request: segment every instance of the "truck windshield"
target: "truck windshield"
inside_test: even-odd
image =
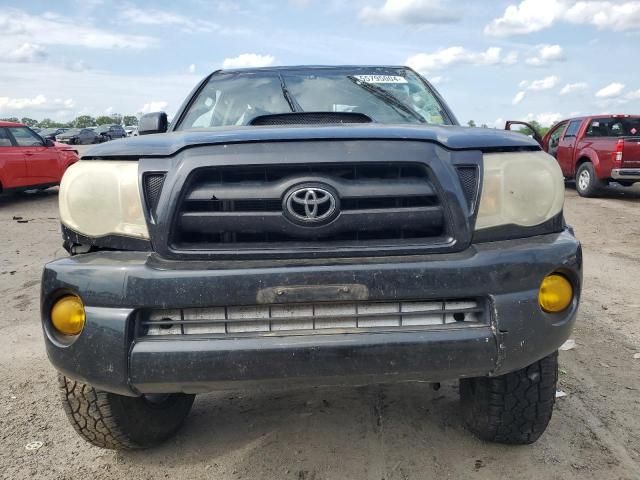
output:
[[[312,112],[351,112],[365,114],[377,123],[425,123],[438,125],[452,124],[438,99],[425,82],[412,71],[404,68],[391,68],[377,69],[356,68],[352,69],[314,69],[295,71],[234,72],[215,74],[208,82],[193,101],[177,128],[181,130],[239,125],[248,125],[254,118],[262,115],[286,113],[301,111]]]

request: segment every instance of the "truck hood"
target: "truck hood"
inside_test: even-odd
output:
[[[150,157],[163,157],[173,155],[186,148],[205,145],[251,142],[347,139],[416,140],[433,142],[451,150],[480,150],[485,151],[508,150],[540,150],[536,141],[522,134],[495,129],[451,126],[393,125],[369,124],[353,125],[264,127],[250,126],[187,130],[181,131],[127,138],[97,145],[86,151],[82,158],[90,159]]]

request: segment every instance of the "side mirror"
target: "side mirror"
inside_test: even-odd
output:
[[[55,145],[54,141],[48,138],[44,140],[44,142],[46,147],[51,147],[55,146]]]
[[[153,134],[158,133],[165,133],[168,128],[168,123],[167,114],[164,112],[156,112],[152,113],[146,114],[140,118],[138,129],[139,135]]]

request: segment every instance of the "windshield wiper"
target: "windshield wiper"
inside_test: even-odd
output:
[[[357,85],[394,108],[398,111],[400,111],[409,115],[421,123],[427,123],[426,119],[396,97],[384,89],[372,84],[359,79],[353,76],[347,76],[347,78]]]
[[[302,108],[293,96],[288,89],[286,84],[282,75],[279,75],[280,82],[283,95],[289,106],[292,112],[301,112],[305,111]]]

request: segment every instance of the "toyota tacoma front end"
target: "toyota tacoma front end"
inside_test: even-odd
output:
[[[143,119],[148,135],[93,147],[65,176],[60,191],[60,209],[65,245],[71,256],[46,265],[42,285],[42,319],[49,358],[59,371],[65,407],[73,426],[88,441],[106,448],[148,447],[168,437],[181,425],[196,393],[277,384],[359,384],[460,379],[461,407],[468,427],[483,439],[507,443],[532,443],[542,434],[552,414],[557,376],[557,349],[571,334],[581,289],[581,248],[563,219],[564,180],[556,162],[526,136],[495,130],[461,128],[436,91],[418,75],[405,67],[295,67],[216,72],[197,86],[166,133],[166,116],[155,114]]]

